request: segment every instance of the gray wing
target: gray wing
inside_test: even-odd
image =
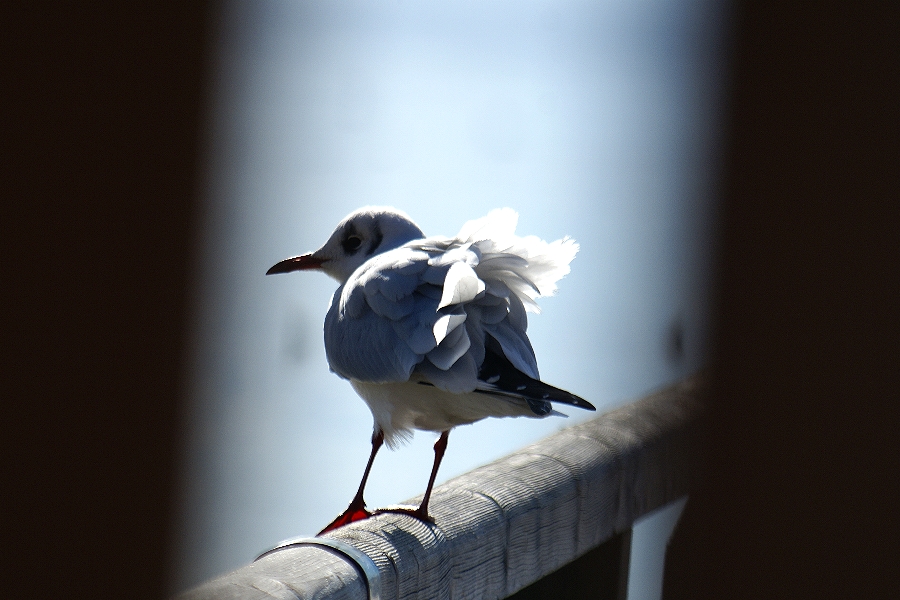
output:
[[[505,265],[499,255],[490,255],[487,268],[478,267],[485,258],[477,245],[460,244],[456,241],[424,240],[376,256],[357,270],[335,294],[325,322],[325,347],[331,369],[343,378],[376,383],[407,381],[415,373],[441,389],[457,393],[470,392],[479,386],[479,371],[485,357],[485,341],[488,334],[498,341],[505,355],[517,369],[536,379],[538,375],[534,353],[526,334],[527,320],[523,303],[502,277],[491,276],[521,263],[520,257],[508,257]],[[490,274],[480,277],[479,270]]]
[[[534,237],[519,237],[514,234],[517,214],[507,208],[465,224],[456,238],[425,238],[375,256],[358,269],[335,294],[325,324],[326,351],[331,369],[344,378],[376,383],[407,381],[414,375],[444,390],[459,393],[475,391],[505,392],[509,390],[488,389],[478,375],[485,361],[487,340],[494,339],[505,360],[517,371],[532,380],[540,380],[535,355],[528,338],[526,309],[537,312],[536,298],[554,293],[557,281],[569,271],[569,264],[579,249],[577,243],[567,238],[548,243]]]

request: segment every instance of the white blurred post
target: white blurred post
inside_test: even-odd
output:
[[[662,507],[637,520],[632,530],[631,553],[628,582],[628,600],[661,600],[666,551],[671,537],[688,501],[688,497],[684,496]]]

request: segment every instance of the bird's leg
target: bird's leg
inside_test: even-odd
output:
[[[375,511],[375,514],[384,513],[395,513],[406,514],[414,517],[426,522],[433,523],[433,519],[428,515],[428,506],[438,470],[444,455],[447,446],[449,434],[449,430],[441,433],[439,438],[434,445],[435,458],[428,484],[422,501],[420,505],[417,509],[402,507],[392,507]]]
[[[432,470],[426,490],[421,504],[417,512],[419,518],[428,521],[432,521],[428,514],[428,506],[433,487],[439,467],[442,461],[448,442],[449,430],[441,432],[441,435],[434,445],[435,458]]]
[[[384,433],[379,427],[373,434],[372,439],[372,448],[370,456],[357,492],[347,509],[316,535],[320,535],[350,523],[368,518],[373,514],[366,509],[363,495],[367,480],[376,455],[383,443],[384,439]]]

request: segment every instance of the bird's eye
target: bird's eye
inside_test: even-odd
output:
[[[362,239],[358,236],[352,235],[349,236],[342,242],[342,246],[347,253],[352,253],[358,250],[362,243]]]

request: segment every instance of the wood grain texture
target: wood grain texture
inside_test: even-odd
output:
[[[278,551],[242,568],[212,580],[179,596],[179,600],[215,599],[220,600],[260,600],[285,599],[346,600],[367,598],[366,584],[360,572],[342,555],[329,549],[305,546],[288,548]]]
[[[385,514],[335,530],[327,535],[351,544],[371,557],[380,571],[382,600],[419,598],[440,599],[504,598],[566,565],[620,532],[627,531],[637,518],[687,493],[695,463],[694,438],[701,407],[702,385],[694,378],[563,431],[436,487],[431,502],[433,526],[404,515]],[[326,549],[304,547],[279,550],[252,564],[211,581],[181,596],[180,600],[282,598],[366,598],[366,581],[349,558]]]

